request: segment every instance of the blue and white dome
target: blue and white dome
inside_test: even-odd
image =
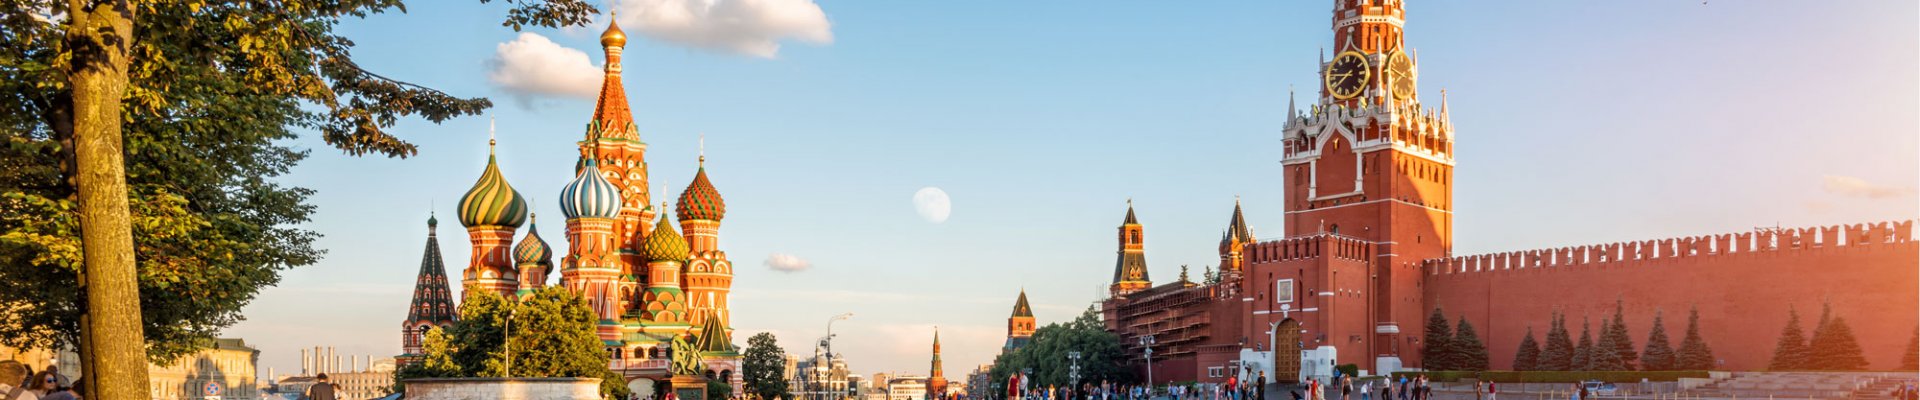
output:
[[[618,218],[623,201],[618,188],[605,178],[594,160],[589,159],[577,177],[564,187],[561,194],[561,205],[563,213],[567,219],[583,218]]]

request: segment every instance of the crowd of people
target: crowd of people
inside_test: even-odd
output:
[[[58,372],[57,366],[48,366],[46,370],[36,372],[29,366],[16,360],[0,361],[0,400],[77,400],[83,397],[80,382],[68,382],[65,377]]]
[[[1143,385],[1116,384],[1111,382],[1083,383],[1077,387],[1051,385],[1037,388],[1021,385],[1019,375],[1010,378],[1008,398],[1027,400],[1148,400],[1164,396],[1172,400],[1266,400],[1260,388],[1267,383],[1263,372],[1252,382],[1243,384],[1235,378],[1230,378],[1224,383],[1201,383],[1193,382],[1167,385],[1160,388]]]

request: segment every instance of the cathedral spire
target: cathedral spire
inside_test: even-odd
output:
[[[407,318],[403,321],[402,328],[403,340],[403,353],[408,356],[421,354],[421,339],[425,332],[434,328],[450,328],[457,319],[455,303],[449,287],[446,269],[437,240],[437,217],[430,214],[427,224],[428,234]]]
[[[587,141],[591,142],[600,139],[622,139],[635,141],[639,140],[625,94],[621,76],[623,71],[622,61],[623,49],[626,43],[626,34],[617,26],[617,22],[610,21],[608,27],[601,36],[605,60],[603,83],[597,100],[593,118],[587,133]]]
[[[1144,257],[1143,238],[1143,227],[1138,221],[1129,198],[1127,215],[1119,229],[1119,247],[1113,281],[1110,290],[1113,296],[1122,296],[1151,286]]]

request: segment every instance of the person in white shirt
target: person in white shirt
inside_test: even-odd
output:
[[[21,386],[28,376],[28,367],[17,361],[0,361],[0,400],[40,400],[37,395]]]

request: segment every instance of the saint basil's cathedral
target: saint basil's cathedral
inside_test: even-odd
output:
[[[492,153],[476,184],[458,202],[458,221],[466,228],[473,254],[462,274],[462,287],[518,298],[546,285],[559,256],[560,285],[583,296],[598,318],[597,332],[612,358],[610,366],[631,381],[661,382],[670,376],[668,350],[673,338],[693,335],[709,372],[739,389],[740,355],[731,343],[729,302],[734,267],[718,245],[718,232],[725,213],[724,201],[705,173],[704,163],[672,206],[672,217],[664,215],[669,204],[651,202],[645,150],[623,92],[621,57],[627,36],[612,24],[600,37],[606,60],[602,87],[580,148],[575,177],[559,192],[568,247],[559,254],[538,234],[528,201],[505,180]],[[402,326],[403,361],[422,354],[422,336],[433,327],[452,327],[457,314],[437,242],[437,219],[430,217],[428,241],[409,314]],[[524,225],[528,228],[515,245],[516,232]]]

